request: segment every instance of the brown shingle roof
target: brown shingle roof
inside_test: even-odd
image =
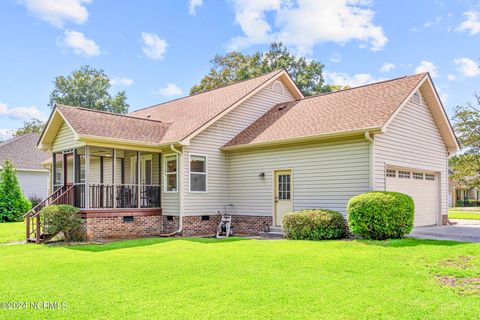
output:
[[[208,122],[265,83],[270,80],[284,70],[278,70],[259,77],[243,81],[237,83],[194,95],[167,102],[147,108],[135,111],[129,114],[136,117],[146,118],[163,121],[171,124],[162,140],[165,143],[182,140]]]
[[[39,137],[39,135],[31,133],[8,140],[0,144],[0,167],[6,159],[13,162],[14,166],[18,169],[24,169],[37,170],[46,169],[40,164],[50,158],[50,154],[40,150],[36,147]]]
[[[346,132],[383,127],[401,104],[415,88],[427,75],[426,73],[385,81],[363,86],[316,96],[277,105],[270,110],[255,122],[225,145],[224,147],[253,144],[273,141]]]
[[[85,135],[98,137],[119,139],[149,143],[160,144],[170,124],[158,121],[122,115],[94,110],[60,105],[56,105],[57,108],[78,135]]]

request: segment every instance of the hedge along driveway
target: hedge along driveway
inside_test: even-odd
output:
[[[287,241],[192,239],[144,239],[99,245],[77,246],[14,245],[0,247],[0,301],[50,301],[67,302],[68,306],[66,310],[0,310],[0,318],[17,319],[93,319],[144,319],[148,318],[197,319],[456,319],[474,319],[480,314],[480,295],[471,292],[461,293],[458,288],[441,285],[438,276],[480,276],[480,245],[411,239],[390,241]],[[457,261],[460,257],[472,257],[466,270],[448,261]]]

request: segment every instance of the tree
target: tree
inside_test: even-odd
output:
[[[18,182],[15,168],[10,161],[6,160],[3,165],[3,169],[0,173],[0,222],[9,222],[22,220],[22,216],[31,209],[31,203],[25,196],[22,191]]]
[[[29,121],[24,121],[23,125],[24,126],[20,128],[15,130],[13,135],[16,137],[24,135],[30,133],[40,134],[43,130],[45,126],[45,123],[44,123],[38,119],[34,118],[33,118]]]
[[[89,66],[83,66],[78,70],[76,70],[66,77],[60,75],[54,79],[55,87],[50,96],[49,106],[54,107],[55,103],[81,107],[98,110],[118,113],[123,114],[127,113],[129,106],[126,101],[127,97],[125,91],[120,91],[113,98],[109,91],[111,87],[109,78],[102,69],[95,69]]]
[[[465,150],[463,154],[450,158],[450,164],[454,171],[452,177],[471,187],[480,187],[480,95],[475,94],[477,107],[470,103],[465,106],[459,106],[455,109],[454,118],[454,127],[459,140]]]
[[[247,55],[237,52],[230,52],[224,55],[216,55],[211,61],[212,67],[209,73],[203,77],[198,85],[194,85],[190,90],[191,95],[199,93],[230,84],[235,82],[252,78],[283,68],[289,73],[305,96],[309,96],[333,90],[332,86],[324,85],[323,70],[324,65],[315,60],[308,60],[304,57],[297,57],[290,52],[282,43],[272,43],[268,51],[263,53],[257,52],[251,55]]]

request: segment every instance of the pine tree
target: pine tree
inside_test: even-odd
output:
[[[3,169],[0,173],[0,222],[6,222],[21,221],[24,213],[31,209],[31,202],[26,198],[21,189],[18,180],[15,168],[10,161],[6,160],[3,165]]]

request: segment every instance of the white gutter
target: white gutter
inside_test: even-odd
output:
[[[170,144],[170,149],[177,154],[179,159],[178,163],[179,169],[178,176],[179,174],[179,179],[177,178],[180,183],[178,187],[180,205],[179,206],[179,228],[175,233],[181,234],[180,233],[182,232],[183,228],[183,221],[182,216],[184,208],[184,204],[183,181],[183,161],[182,152],[175,148],[174,144]]]

